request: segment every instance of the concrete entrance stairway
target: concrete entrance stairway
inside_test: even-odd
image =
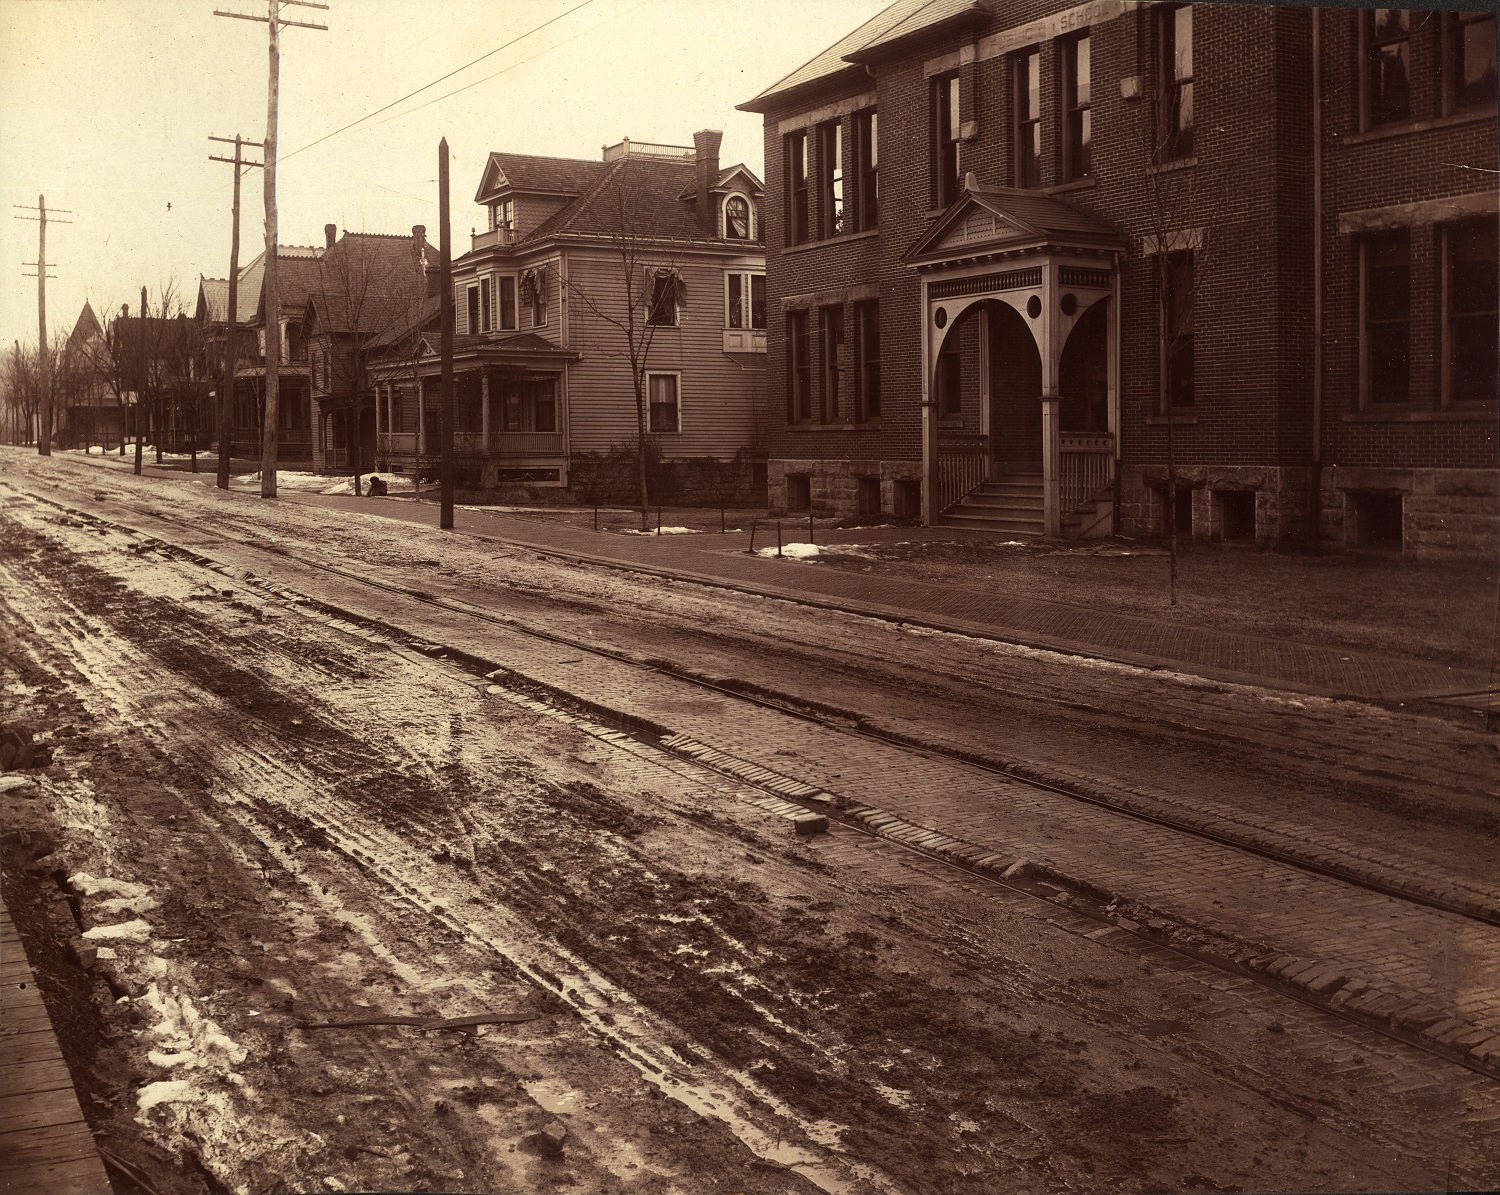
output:
[[[1008,470],[1001,477],[983,483],[943,514],[939,521],[940,525],[1019,535],[1042,535],[1044,530],[1043,476],[1040,470],[1029,472]]]

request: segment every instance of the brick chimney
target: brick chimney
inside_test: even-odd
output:
[[[334,247],[337,237],[337,228],[336,224],[330,223],[325,225],[325,247],[330,250]]]
[[[719,172],[719,153],[723,133],[717,130],[702,130],[694,133],[696,181],[696,202],[699,223],[706,235],[717,238],[720,234],[718,216],[709,190],[716,183]]]
[[[420,268],[425,271],[428,263],[426,253],[426,229],[424,225],[412,225],[412,238],[414,249]]]

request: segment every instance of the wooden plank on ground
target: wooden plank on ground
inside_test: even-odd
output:
[[[30,1166],[47,1165],[91,1157],[98,1161],[97,1150],[91,1134],[86,1127],[76,1123],[41,1126],[28,1132],[7,1134],[3,1142],[5,1146],[5,1162],[0,1164],[0,1177],[11,1167],[20,1169]]]
[[[39,1002],[29,1002],[15,1007],[7,1005],[0,1006],[0,1025],[4,1025],[0,1032],[0,1052],[3,1052],[5,1039],[15,1033],[27,1032],[37,1028],[52,1029],[52,1024],[46,1008]]]
[[[60,1046],[49,1024],[29,1031],[0,1038],[0,1056],[8,1066],[16,1066],[48,1060],[61,1058]]]
[[[0,1169],[0,1179],[5,1185],[3,1189],[7,1195],[113,1195],[113,1191],[97,1154],[92,1158],[82,1158],[71,1161],[12,1169]]]
[[[6,1155],[5,1134],[31,1128],[81,1122],[83,1118],[73,1088],[20,1095],[0,1095],[0,1158]]]
[[[72,1089],[71,1076],[64,1062],[59,1058],[12,1066],[0,1058],[0,1094],[16,1095],[57,1090],[63,1088]]]

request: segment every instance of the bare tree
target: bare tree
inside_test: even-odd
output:
[[[636,414],[635,456],[642,531],[647,529],[650,500],[648,477],[649,417],[648,369],[657,329],[674,326],[687,298],[674,248],[652,232],[663,225],[665,214],[659,197],[648,194],[621,171],[607,184],[604,202],[608,205],[609,225],[606,235],[616,272],[609,289],[603,292],[577,285],[570,277],[562,280],[569,294],[615,333],[616,347],[605,352],[626,361],[630,370]]]
[[[1157,313],[1159,374],[1166,442],[1165,516],[1169,562],[1169,605],[1176,606],[1177,560],[1177,478],[1174,428],[1179,400],[1194,389],[1194,318],[1198,280],[1205,259],[1203,230],[1186,227],[1198,209],[1194,184],[1199,172],[1171,168],[1192,156],[1195,138],[1192,68],[1192,8],[1147,11],[1143,16],[1152,22],[1149,44],[1152,58],[1142,76],[1147,85],[1139,102],[1138,134],[1146,199],[1147,251],[1152,260]]]
[[[423,262],[415,240],[347,234],[318,260],[318,280],[309,299],[306,326],[315,392],[343,401],[356,417],[345,438],[351,441],[348,465],[358,490],[362,466],[358,449],[358,413],[375,398],[373,372],[386,337],[409,323],[427,288]]]
[[[3,376],[5,403],[10,415],[12,441],[27,444],[33,442],[41,411],[44,369],[50,369],[51,361],[43,361],[35,345],[24,347],[18,341],[13,343],[12,353],[7,356]],[[55,355],[49,348],[48,358]]]

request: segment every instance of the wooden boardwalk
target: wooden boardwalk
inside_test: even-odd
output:
[[[4,1195],[111,1195],[111,1187],[91,1133],[83,1117],[66,1063],[9,913],[0,904],[0,1192]]]

